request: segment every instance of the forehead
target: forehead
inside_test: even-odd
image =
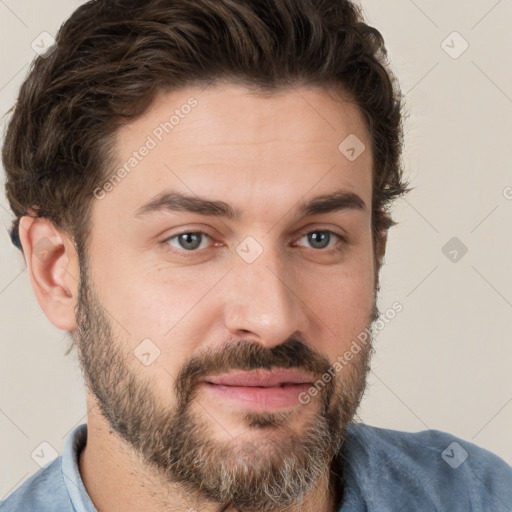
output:
[[[233,196],[240,208],[251,205],[251,200],[267,198],[269,202],[294,200],[309,193],[324,194],[341,187],[360,194],[368,205],[371,200],[372,157],[368,132],[361,112],[353,102],[342,100],[327,90],[313,87],[299,87],[281,90],[272,94],[260,95],[243,86],[227,83],[218,83],[205,87],[194,86],[160,94],[145,115],[118,130],[115,141],[117,165],[111,170],[112,184],[100,208],[112,206],[123,212],[136,211],[141,205],[162,192],[173,190],[204,196]]]

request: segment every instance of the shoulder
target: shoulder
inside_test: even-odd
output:
[[[432,430],[411,433],[374,427],[362,424],[353,424],[349,427],[343,449],[346,478],[357,491],[376,510],[392,510],[385,507],[392,502],[406,510],[443,510],[458,511],[487,510],[510,512],[512,508],[512,467],[496,455],[474,444],[442,431]]]
[[[56,512],[95,511],[94,507],[87,494],[80,476],[78,465],[78,457],[86,442],[87,432],[87,425],[83,424],[76,427],[69,435],[62,454],[30,477],[4,500],[0,504],[0,512]]]
[[[73,510],[71,503],[63,478],[61,467],[61,462],[62,458],[60,456],[48,465],[38,471],[7,497],[4,501],[0,502],[0,512],[25,512],[29,511],[48,512],[62,512]]]

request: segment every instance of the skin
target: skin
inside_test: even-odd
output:
[[[145,381],[161,409],[176,407],[175,385],[177,376],[191,358],[212,350],[221,350],[236,340],[249,340],[268,350],[293,337],[332,364],[348,349],[357,335],[370,325],[375,303],[374,253],[383,256],[385,247],[374,248],[372,240],[372,158],[368,133],[359,109],[323,89],[301,87],[262,97],[237,84],[219,83],[206,88],[190,87],[160,95],[147,113],[116,132],[117,162],[121,167],[161,122],[193,96],[199,103],[143,160],[102,199],[93,199],[92,229],[88,249],[88,281],[111,329],[112,341],[124,356],[130,373]],[[88,438],[79,463],[85,487],[99,511],[219,510],[220,505],[167,480],[146,464],[132,446],[113,430],[101,411],[96,395],[88,389]],[[76,334],[80,265],[72,239],[47,220],[26,216],[21,219],[20,234],[34,291],[46,316],[56,327]],[[198,390],[190,407],[195,417],[206,423],[211,442],[259,446],[258,456],[269,457],[293,433],[303,437],[305,428],[320,412],[320,395],[305,405],[297,403],[286,410],[286,425],[257,430],[249,425],[242,406]],[[243,212],[239,220],[181,212],[162,211],[136,219],[135,211],[157,195],[168,190],[224,201]],[[364,201],[365,209],[348,209],[300,218],[295,211],[298,202],[333,192],[334,188],[354,192]],[[305,495],[302,504],[285,509],[331,512],[340,505],[327,493],[327,481],[321,478]],[[186,257],[171,251],[187,251],[172,235],[200,231],[207,234],[193,256]],[[355,134],[368,148],[352,163],[337,148],[348,135]],[[132,354],[143,339],[150,339],[160,349],[160,356],[147,367]],[[264,250],[254,262],[248,263],[235,250],[250,235]],[[316,248],[306,235],[329,230],[346,237],[345,243],[333,235],[328,248]],[[339,389],[352,378],[363,361],[356,358],[335,381]],[[52,241],[51,249],[44,261],[33,254],[33,248],[43,237]],[[333,246],[342,247],[339,252],[327,253]]]

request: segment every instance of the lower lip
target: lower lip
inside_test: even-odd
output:
[[[219,397],[239,402],[239,404],[255,410],[264,411],[281,409],[294,406],[301,402],[299,400],[299,395],[308,390],[311,384],[288,384],[281,387],[269,387],[229,386],[217,384],[213,384],[208,382],[203,382],[202,386],[207,390]]]

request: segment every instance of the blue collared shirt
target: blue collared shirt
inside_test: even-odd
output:
[[[353,423],[348,427],[346,440],[343,446],[344,458],[344,496],[339,512],[441,512],[512,512],[512,467],[493,453],[449,434],[434,430],[428,430],[416,433],[408,433]],[[62,455],[34,474],[0,504],[0,512],[97,512],[83,484],[78,467],[78,456],[86,442],[87,428],[84,423],[72,431],[68,438]]]

